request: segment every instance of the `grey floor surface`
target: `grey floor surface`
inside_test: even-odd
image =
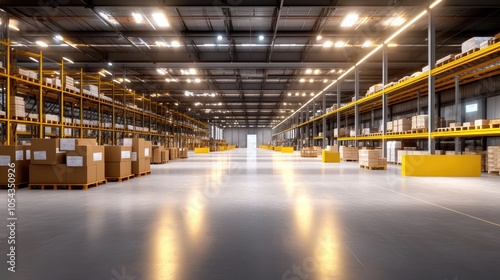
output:
[[[289,279],[434,279],[439,280],[500,279],[500,177],[462,178],[430,178],[400,177],[400,166],[389,166],[388,171],[371,171],[359,169],[357,163],[325,164],[318,158],[301,158],[296,154],[284,154],[263,150],[238,149],[206,155],[190,154],[190,158],[152,166],[152,175],[120,183],[110,183],[85,191],[19,190],[17,194],[18,204],[16,274],[7,271],[7,195],[4,189],[0,194],[0,237],[0,279],[30,280],[35,279],[101,279],[105,280],[174,279]]]

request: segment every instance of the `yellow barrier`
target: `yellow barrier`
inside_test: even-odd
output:
[[[323,150],[322,153],[322,162],[327,163],[340,163],[340,153],[338,152],[332,152],[327,150]]]
[[[481,176],[481,155],[403,155],[402,160],[402,176],[418,176],[441,177],[477,177]]]
[[[282,153],[293,153],[294,151],[294,147],[282,147],[281,150]]]
[[[224,151],[228,149],[227,148],[226,146],[220,146],[220,151]]]
[[[282,146],[276,146],[275,148],[274,146],[274,151],[278,151],[281,152],[282,148]]]
[[[195,148],[194,153],[197,154],[207,154],[211,151],[210,150],[207,146],[206,148]]]

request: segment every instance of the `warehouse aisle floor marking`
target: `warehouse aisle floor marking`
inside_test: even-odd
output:
[[[424,203],[438,207],[448,211],[452,212],[468,217],[487,223],[495,226],[500,227],[500,224],[495,223],[478,217],[468,214],[449,208],[428,201],[415,197],[399,192],[388,189],[383,187],[376,187],[407,197]]]

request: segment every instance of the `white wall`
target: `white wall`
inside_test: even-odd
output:
[[[239,148],[247,148],[247,134],[257,134],[257,146],[263,145],[267,145],[268,143],[272,141],[272,128],[225,128],[223,132],[224,139],[227,140],[229,145],[238,145]]]

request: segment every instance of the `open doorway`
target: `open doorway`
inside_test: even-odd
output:
[[[247,149],[256,149],[257,147],[257,135],[255,134],[247,134]]]

